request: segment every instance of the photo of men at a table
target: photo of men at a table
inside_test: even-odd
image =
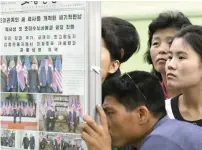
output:
[[[15,93],[1,93],[0,111],[1,119],[0,117],[1,123],[1,128],[14,129],[22,129],[33,130],[37,130],[38,123],[37,119],[38,119],[37,107],[37,103],[36,98],[37,100],[37,95],[35,94]]]
[[[40,55],[37,56],[33,55],[32,56],[26,55],[17,55],[15,56],[1,56],[0,66],[1,72],[1,86],[0,88],[1,92],[19,92],[40,93],[62,93],[63,89],[62,84],[62,59],[61,55],[48,55],[44,56]]]
[[[80,133],[80,132],[78,128],[80,121],[81,116],[82,118],[82,107],[81,103],[82,99],[82,96],[76,96],[56,95],[43,95],[41,99],[40,107],[39,126],[39,130],[42,131],[59,132],[63,132]]]
[[[39,139],[39,133],[37,132],[32,131],[14,130],[7,130],[1,129],[1,148],[2,150],[7,149],[20,150],[24,149],[31,150],[38,150],[39,148],[38,137]]]
[[[80,135],[71,134],[71,135],[64,133],[56,133],[40,132],[39,135],[39,142],[40,150],[84,150],[84,147],[83,142],[80,136]]]

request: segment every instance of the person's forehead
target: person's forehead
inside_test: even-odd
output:
[[[106,96],[104,100],[103,107],[104,108],[116,109],[118,107],[122,106],[122,104],[118,102],[118,101],[115,96]]]
[[[178,31],[176,28],[168,27],[167,28],[163,28],[157,29],[154,33],[154,34],[167,33],[174,33]]]
[[[152,37],[153,39],[162,37],[169,38],[174,36],[177,31],[177,29],[173,28],[164,28],[156,30],[156,33],[155,31]]]
[[[179,50],[184,51],[187,47],[188,49],[188,44],[185,42],[183,38],[175,38],[172,43],[170,49],[170,51],[176,50],[179,51]]]

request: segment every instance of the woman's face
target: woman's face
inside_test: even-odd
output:
[[[202,77],[202,70],[201,59],[200,57],[192,47],[182,38],[175,38],[168,52],[168,59],[166,63],[166,71],[167,85],[171,87],[177,88],[181,88],[181,89],[185,88],[189,88],[198,85],[196,84],[200,84]]]
[[[166,28],[164,29],[160,29],[155,32],[152,37],[150,52],[151,57],[152,59],[152,63],[156,71],[160,73],[165,73],[165,66],[168,56],[168,51],[170,47],[172,37],[174,36],[177,31],[175,28]]]
[[[107,49],[105,43],[103,39],[102,41],[101,57],[101,68],[102,80],[102,84],[106,78],[109,74],[111,74],[115,73],[118,69],[120,65],[120,62],[117,60],[114,61],[114,59],[112,62],[109,50]]]

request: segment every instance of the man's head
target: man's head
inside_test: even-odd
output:
[[[33,62],[31,66],[32,69],[34,70],[38,69],[36,68],[37,66],[37,64]]]
[[[166,115],[165,104],[164,100],[165,100],[164,94],[158,79],[149,73],[142,71],[135,71],[123,75],[123,76],[106,81],[103,85],[102,90],[103,98],[104,100],[103,107],[106,113],[108,121],[109,129],[110,134],[112,138],[112,144],[118,147],[133,143],[138,142],[147,134],[152,127],[151,122],[160,118]]]
[[[161,76],[158,74],[160,73],[165,73],[165,64],[168,56],[167,53],[169,49],[171,42],[172,37],[183,27],[191,24],[190,20],[182,13],[181,12],[167,11],[168,12],[163,12],[158,15],[149,25],[148,30],[149,37],[147,50],[145,54],[145,60],[148,64],[152,64],[153,66],[154,72],[161,80]]]
[[[15,67],[15,62],[14,61],[10,61],[9,66],[11,68]]]
[[[102,49],[101,53],[102,53],[101,57],[102,75],[102,82],[107,78],[116,75],[120,76],[120,69],[119,71],[120,64],[128,60],[133,54],[139,50],[140,44],[139,36],[136,29],[132,24],[125,20],[119,18],[113,17],[103,17],[102,20]]]

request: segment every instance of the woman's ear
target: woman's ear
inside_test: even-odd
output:
[[[108,73],[112,74],[116,72],[119,68],[120,67],[120,63],[119,60],[117,60],[113,61],[110,65],[110,67]]]

